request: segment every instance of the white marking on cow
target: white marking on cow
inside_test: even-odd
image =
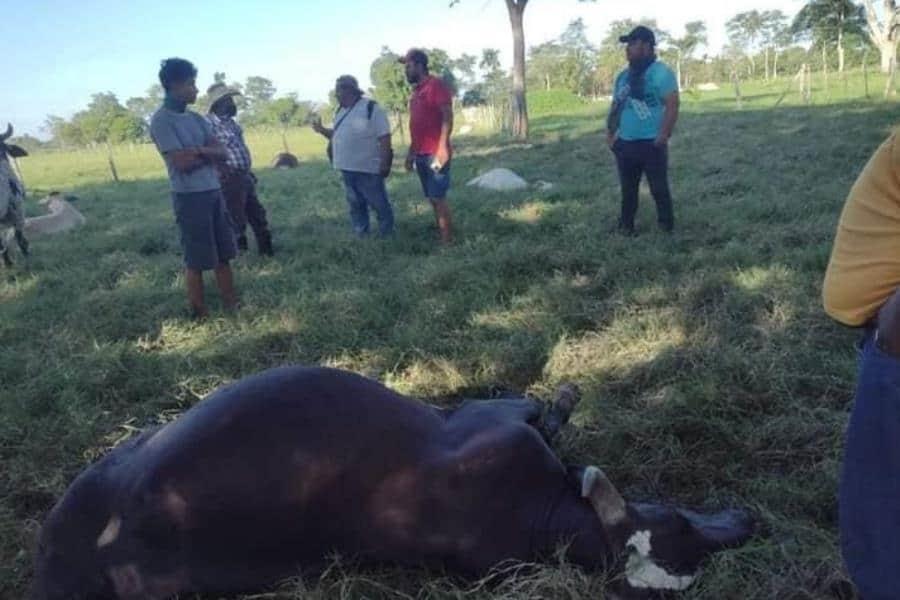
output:
[[[118,538],[121,527],[121,518],[117,515],[113,515],[98,538],[96,544],[98,548],[102,548],[111,544]]]
[[[628,582],[634,588],[681,591],[687,589],[695,579],[695,575],[672,575],[654,562],[650,556],[652,535],[650,531],[645,530],[636,532],[627,541],[626,546],[634,549],[627,560],[625,571]]]

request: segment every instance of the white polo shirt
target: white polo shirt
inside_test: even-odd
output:
[[[350,109],[342,108],[336,113],[333,126],[339,124],[335,130],[332,138],[333,152],[333,165],[336,170],[349,171],[377,174],[380,170],[380,162],[378,138],[390,134],[391,130],[385,111],[377,103],[373,107],[371,118],[368,117],[368,98],[362,97]]]

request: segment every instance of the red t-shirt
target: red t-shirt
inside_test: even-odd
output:
[[[448,105],[452,105],[452,94],[445,84],[439,78],[429,75],[414,89],[410,97],[409,105],[410,111],[410,130],[412,151],[416,154],[436,154],[439,145],[442,126],[442,117],[441,108]]]

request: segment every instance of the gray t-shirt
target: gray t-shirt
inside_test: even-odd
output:
[[[334,168],[338,170],[377,174],[380,170],[380,162],[378,138],[390,134],[390,126],[385,112],[377,103],[373,107],[371,119],[367,116],[369,99],[361,98],[353,107],[340,109],[335,116],[334,125],[340,123],[332,136]]]
[[[199,147],[209,145],[214,138],[210,124],[199,114],[189,110],[182,113],[173,111],[163,106],[152,117],[150,127],[150,135],[166,163],[172,190],[176,193],[192,193],[221,189],[217,173],[212,165],[206,164],[188,173],[178,171],[172,163],[170,153],[177,150]]]

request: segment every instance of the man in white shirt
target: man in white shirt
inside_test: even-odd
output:
[[[391,145],[390,126],[385,112],[376,102],[364,98],[355,78],[345,74],[337,79],[335,90],[340,107],[335,115],[331,129],[324,127],[319,120],[313,122],[313,129],[330,140],[333,167],[342,173],[353,229],[357,236],[364,237],[369,233],[369,206],[376,212],[379,226],[379,235],[383,237],[392,235],[394,222],[393,211],[386,192],[385,179],[390,172],[393,155]]]

